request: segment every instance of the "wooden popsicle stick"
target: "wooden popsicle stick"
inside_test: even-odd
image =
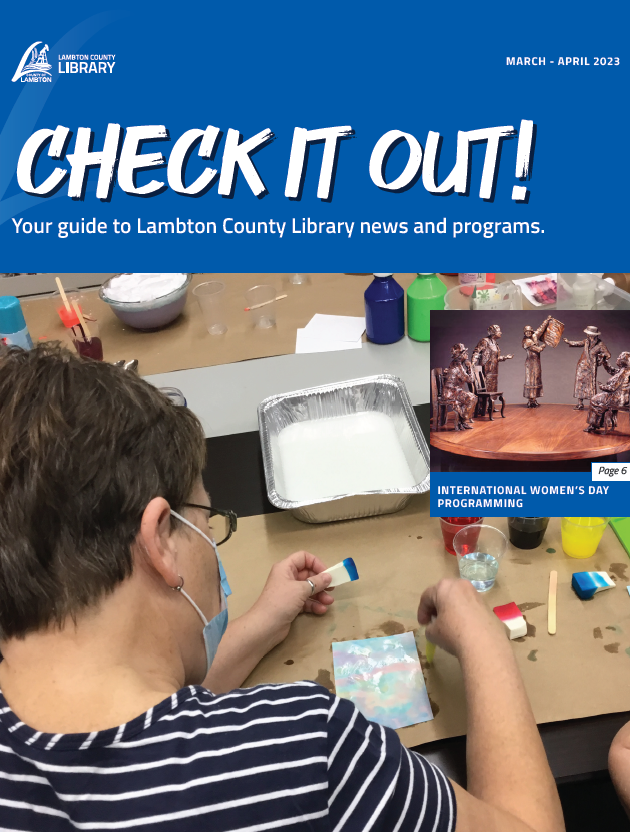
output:
[[[260,308],[275,302],[275,301],[283,299],[287,297],[287,294],[282,294],[273,299],[257,304],[253,305],[249,307],[246,307],[244,311],[249,311]]]
[[[63,286],[59,277],[56,277],[55,280],[62,300],[67,311],[70,312],[72,311],[67,297]]]
[[[557,598],[557,571],[553,570],[550,573],[549,585],[548,608],[548,634],[556,634],[557,620],[557,608],[556,604]]]
[[[74,299],[72,302],[72,306],[79,320],[79,322],[87,339],[91,342],[92,337],[84,317],[77,302]]]

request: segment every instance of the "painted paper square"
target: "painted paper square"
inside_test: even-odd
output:
[[[431,708],[413,633],[407,632],[399,635],[341,642],[334,642],[332,646],[336,689],[337,695],[351,700],[366,718],[390,728],[400,728],[433,719]]]

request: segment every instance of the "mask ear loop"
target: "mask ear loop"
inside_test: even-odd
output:
[[[203,623],[204,627],[208,624],[208,621],[198,606],[189,595],[183,588],[184,584],[184,580],[182,576],[178,576],[180,580],[180,585],[173,587],[169,587],[174,591],[180,592],[189,602],[197,612]]]

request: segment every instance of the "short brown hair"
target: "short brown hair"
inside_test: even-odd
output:
[[[153,497],[163,496],[176,511],[189,497],[205,463],[205,440],[199,421],[187,408],[174,406],[166,396],[132,372],[93,360],[84,360],[55,344],[42,344],[30,351],[12,348],[0,358],[0,638],[19,637],[76,616],[111,591],[132,573],[131,546],[140,528],[143,511]]]

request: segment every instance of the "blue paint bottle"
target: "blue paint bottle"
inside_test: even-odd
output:
[[[8,346],[17,346],[27,350],[32,349],[33,345],[24,317],[19,301],[16,297],[10,296],[0,297],[0,341]]]
[[[369,340],[378,344],[390,344],[399,340],[405,335],[404,291],[391,274],[375,274],[373,281],[365,292],[366,331]]]

